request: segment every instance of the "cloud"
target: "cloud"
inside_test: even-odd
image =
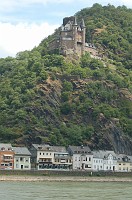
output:
[[[114,5],[117,5],[117,1],[120,5],[124,5],[123,4],[127,6],[132,7],[132,1],[130,0],[113,0],[109,1],[105,0],[95,0],[97,1],[93,0],[92,2],[88,2],[87,0],[4,0],[0,1],[0,10],[4,10],[3,11],[7,8],[9,9],[6,11],[13,9],[15,9],[17,7],[25,7],[35,4],[41,4],[45,5],[52,4],[52,5],[57,4],[67,4],[69,3],[73,5],[78,3],[78,4],[80,3],[88,5],[92,3],[92,4],[95,3],[106,4],[106,6],[109,2],[110,3]]]
[[[0,1],[0,10],[4,10],[5,8],[9,8],[7,9],[11,10],[17,7],[24,7],[34,4],[41,4],[46,5],[50,3],[55,4],[55,3],[59,4],[64,3],[71,3],[75,0],[2,0],[4,1]]]
[[[51,25],[47,23],[43,23],[39,25],[34,23],[32,24],[21,23],[14,25],[10,23],[0,23],[0,31],[1,35],[0,40],[0,57],[10,56],[14,55],[15,56],[18,52],[26,50],[30,50],[34,47],[38,45],[42,40],[43,39],[54,32],[54,30],[60,25]]]
[[[132,1],[130,0],[121,0],[122,4],[130,8],[132,8]]]

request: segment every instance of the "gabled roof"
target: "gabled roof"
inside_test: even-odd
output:
[[[12,149],[12,145],[10,144],[4,143],[0,143],[0,152],[2,149],[3,148],[6,150]]]
[[[132,163],[132,156],[130,156],[123,154],[117,154],[117,160],[120,162],[128,162]]]
[[[100,151],[92,151],[93,153],[93,158],[107,159],[110,154],[115,158],[113,159],[117,159],[116,156],[116,155],[114,151],[109,151],[105,150],[107,151],[103,150],[98,150]]]
[[[101,151],[92,151],[93,155],[93,158],[103,159],[103,155],[99,152]]]
[[[69,146],[68,148],[71,152],[73,154],[91,154],[91,150],[90,150],[89,146],[85,146],[81,145],[82,146]]]
[[[72,17],[67,17],[63,18],[63,26],[65,26],[70,20],[71,24],[77,24],[76,19],[76,17],[74,16],[70,16]]]
[[[59,152],[63,153],[67,153],[66,148],[63,146],[51,146],[51,148],[54,152],[58,152],[59,154]]]
[[[59,152],[67,153],[66,152],[66,148],[63,146],[51,146],[47,144],[40,144],[42,145],[36,144],[32,144],[32,145],[36,150],[45,151]]]
[[[15,155],[27,155],[31,156],[31,154],[27,148],[25,147],[13,147],[13,151],[15,152]]]
[[[49,150],[50,151],[51,150],[50,145],[46,144],[32,144],[33,147],[37,150],[46,150],[44,151]]]

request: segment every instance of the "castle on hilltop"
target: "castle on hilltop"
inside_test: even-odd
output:
[[[88,43],[87,44],[85,40],[86,32],[86,28],[83,18],[80,24],[78,24],[75,16],[70,16],[72,17],[67,17],[63,19],[63,23],[59,31],[59,36],[51,41],[49,44],[48,49],[50,51],[58,50],[60,54],[61,54],[65,56],[73,54],[77,54],[79,56],[83,55],[86,52],[88,52],[95,56],[98,54],[96,48],[93,44]]]

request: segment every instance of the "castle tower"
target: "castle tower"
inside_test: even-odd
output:
[[[82,56],[85,52],[85,39],[86,31],[86,27],[84,21],[84,19],[82,19],[82,21],[80,25],[80,26],[82,30]]]
[[[86,46],[86,44],[88,48],[88,44],[84,42],[86,41],[85,40],[86,28],[83,18],[80,24],[77,24],[77,21],[76,16],[72,16],[70,17],[66,17],[63,19],[63,23],[61,27],[60,28],[60,33],[59,37],[53,40],[49,45],[49,50],[51,50],[58,49],[60,54],[67,56],[68,55],[72,54],[76,54],[79,56],[85,54],[85,51],[89,51],[89,50]]]
[[[77,27],[78,27],[77,23],[76,16],[75,17],[73,27],[73,35],[74,45],[73,49],[74,47],[74,53],[77,53]]]

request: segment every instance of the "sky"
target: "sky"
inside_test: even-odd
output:
[[[98,3],[102,5],[102,6],[110,4],[116,6],[120,6],[124,5],[129,8],[132,8],[132,0],[75,0],[0,0],[0,58],[5,58],[3,57],[11,56],[15,57],[16,53],[26,50],[30,50],[36,46],[38,46],[41,41],[49,35],[53,33],[55,29],[59,27],[62,23],[63,18],[74,15],[74,14],[82,9],[87,7],[91,7],[94,3]]]

